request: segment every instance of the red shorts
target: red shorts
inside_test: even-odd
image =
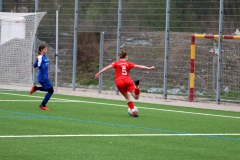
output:
[[[124,95],[128,92],[135,90],[135,86],[134,82],[130,79],[119,79],[115,81],[116,83],[116,85],[119,91]]]

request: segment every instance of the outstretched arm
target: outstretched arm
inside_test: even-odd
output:
[[[143,69],[151,70],[156,68],[153,66],[149,67],[141,65],[135,65],[134,68]]]
[[[100,75],[102,73],[114,67],[111,65],[110,65],[104,68],[96,74],[95,73],[95,78],[98,78]]]

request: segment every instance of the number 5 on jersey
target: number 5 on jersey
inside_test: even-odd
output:
[[[127,75],[126,66],[121,66],[122,68],[122,75]]]

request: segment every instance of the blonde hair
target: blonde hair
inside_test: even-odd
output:
[[[125,51],[121,50],[119,53],[120,60],[121,59],[126,58],[127,54]]]
[[[48,46],[44,45],[46,44],[41,44],[38,49],[38,55],[41,55],[41,51]]]

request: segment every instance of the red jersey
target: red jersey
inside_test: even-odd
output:
[[[129,73],[132,68],[134,68],[135,64],[131,62],[127,61],[120,60],[116,61],[111,64],[113,67],[114,69],[115,67],[115,80],[122,79],[130,78],[130,74]]]

